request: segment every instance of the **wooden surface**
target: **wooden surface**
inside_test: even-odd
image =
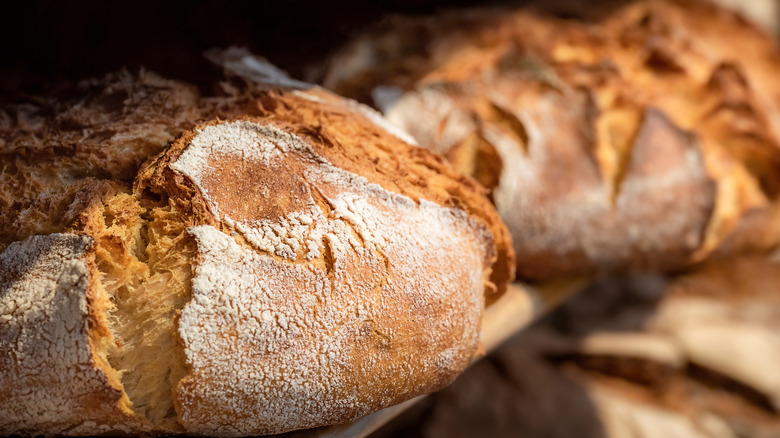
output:
[[[481,339],[486,354],[498,347],[505,341],[545,313],[559,304],[587,283],[585,279],[580,279],[535,286],[518,283],[511,284],[505,294],[497,301],[486,309],[483,317]],[[379,411],[348,424],[337,425],[286,434],[286,438],[364,438],[403,412],[425,396],[424,395]]]

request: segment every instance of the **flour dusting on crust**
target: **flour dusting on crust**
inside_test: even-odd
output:
[[[324,235],[337,233],[356,246],[356,237],[369,246],[383,242],[384,236],[375,232],[370,213],[366,215],[364,193],[383,199],[393,199],[396,204],[414,203],[410,198],[388,192],[377,184],[368,182],[365,178],[335,167],[320,156],[301,138],[272,126],[241,121],[205,127],[194,137],[185,151],[170,167],[189,178],[199,187],[211,211],[217,219],[239,232],[257,249],[294,260],[302,251],[308,261],[320,256]],[[224,179],[214,180],[220,170],[215,166],[226,161],[243,163],[247,167],[256,166],[271,169],[270,177],[277,181],[292,178],[288,183],[302,187],[296,200],[300,208],[288,210],[284,216],[269,218],[245,217],[239,218],[224,209],[217,200],[230,193],[212,193],[216,190],[225,190]],[[327,197],[327,201],[337,221],[330,221],[316,201],[314,192],[324,195],[321,186],[337,184],[358,189],[356,194]],[[290,169],[286,168],[286,161],[293,155],[306,168],[297,175],[290,175]],[[462,214],[464,221],[476,227],[463,212],[451,209],[451,214]],[[270,190],[264,190],[261,194],[265,197],[280,196]],[[347,231],[352,228],[358,236]],[[257,174],[249,172],[250,178]]]
[[[361,177],[331,165],[301,138],[272,127],[249,122],[234,122],[209,126],[199,132],[171,168],[192,179],[223,226],[244,237],[242,241],[207,224],[189,229],[197,243],[199,256],[193,281],[192,300],[182,312],[179,329],[191,373],[180,383],[178,397],[182,423],[188,431],[207,434],[231,435],[276,433],[352,419],[444,385],[466,366],[477,349],[485,282],[490,269],[484,246],[489,232],[462,211],[392,193]],[[243,204],[231,204],[231,193],[217,191],[237,176],[219,166],[223,161],[244,162],[241,175],[275,175],[297,197],[280,208],[271,200],[245,199]],[[257,206],[260,212],[245,208],[246,204]]]
[[[46,430],[50,433],[76,433],[84,423],[94,423],[95,428],[86,428],[92,433],[118,431],[130,432],[129,427],[112,427],[121,416],[117,414],[121,391],[111,387],[105,374],[96,368],[89,343],[89,319],[87,294],[91,278],[85,259],[92,238],[66,234],[52,234],[44,236],[36,236],[12,244],[0,254],[0,349],[3,353],[0,357],[0,433],[22,433]],[[26,388],[26,392],[20,393],[20,388]]]

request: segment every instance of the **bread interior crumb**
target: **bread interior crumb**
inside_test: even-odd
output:
[[[116,373],[130,401],[130,409],[154,428],[178,430],[178,419],[174,404],[174,390],[187,371],[177,331],[179,312],[191,297],[192,260],[195,253],[194,243],[187,233],[185,224],[175,206],[167,200],[158,200],[121,192],[102,205],[102,210],[91,215],[88,232],[96,240],[96,263],[101,275],[102,294],[108,302],[108,323],[114,338],[103,343],[104,351],[97,353],[105,357]]]

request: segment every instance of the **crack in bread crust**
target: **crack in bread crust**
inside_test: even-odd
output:
[[[448,384],[478,352],[480,320],[485,301],[499,297],[512,273],[512,256],[506,230],[476,184],[447,167],[440,158],[410,145],[375,113],[316,88],[302,92],[248,90],[240,96],[204,100],[182,118],[164,121],[154,132],[175,131],[200,114],[249,112],[259,117],[207,124],[184,134],[160,154],[145,161],[131,186],[126,174],[135,164],[120,160],[118,174],[91,174],[98,162],[63,159],[82,172],[71,175],[77,184],[51,198],[52,207],[41,210],[43,231],[64,231],[92,242],[87,250],[67,259],[86,266],[85,291],[70,283],[54,286],[57,296],[84,295],[88,343],[74,352],[92,358],[84,374],[102,378],[91,405],[58,422],[39,421],[2,429],[14,432],[79,434],[98,433],[183,433],[233,435],[269,433],[346,421]],[[52,194],[48,179],[30,187],[19,204],[29,210]],[[17,158],[15,163],[46,173],[50,164],[38,153]],[[0,243],[17,251],[15,240],[35,229],[2,229]],[[198,160],[190,156],[213,130],[219,144]],[[139,155],[162,147],[157,136],[148,144],[122,143]],[[268,141],[267,160],[252,155]],[[17,171],[2,162],[6,183]],[[68,404],[84,394],[64,394]],[[75,323],[66,317],[53,323]],[[0,312],[3,319],[17,314]],[[56,217],[67,206],[68,215]],[[5,214],[0,222],[16,218]]]
[[[100,208],[86,213],[83,218],[84,230],[95,239],[96,262],[101,275],[100,286],[109,298],[108,319],[114,341],[106,346],[107,360],[120,376],[123,387],[131,402],[133,411],[153,430],[180,431],[172,398],[175,388],[185,372],[183,356],[176,330],[178,313],[189,299],[194,247],[174,206],[162,200],[157,202],[127,193],[119,193]]]
[[[191,301],[182,310],[179,328],[189,372],[178,387],[176,404],[184,429],[206,434],[230,435],[275,433],[346,421],[445,385],[466,366],[478,349],[478,331],[493,254],[486,250],[493,242],[487,228],[464,212],[388,191],[365,178],[332,165],[309,141],[258,119],[208,124],[181,138],[161,160],[172,170],[155,169],[161,177],[148,179],[150,190],[181,199],[170,187],[188,194],[192,212],[208,212],[206,219],[196,217],[189,231],[197,243]],[[262,183],[269,171],[279,177],[274,183],[282,193],[299,193],[291,203]],[[261,191],[237,204],[235,196],[247,189]]]

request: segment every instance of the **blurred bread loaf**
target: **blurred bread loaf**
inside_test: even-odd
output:
[[[483,436],[514,437],[520,429],[524,437],[641,438],[693,438],[780,437],[778,362],[780,358],[780,295],[776,286],[780,280],[780,264],[766,257],[749,255],[731,259],[706,262],[680,275],[669,276],[646,274],[602,279],[552,312],[548,318],[514,337],[464,373],[454,384],[426,400],[427,406],[386,427],[429,438]]]
[[[374,111],[320,89],[262,86],[240,78],[240,64],[258,62],[243,52],[224,52],[221,61],[237,61],[220,97],[202,98],[195,88],[146,73],[136,76],[121,74],[79,84],[75,98],[50,97],[35,104],[3,107],[0,242],[0,434],[96,434],[181,433],[222,436],[260,435],[343,422],[449,384],[479,351],[479,329],[483,305],[500,294],[513,274],[513,255],[506,230],[477,183],[455,172],[440,158],[403,140]]]
[[[390,20],[379,29],[358,38],[333,58],[322,83],[339,93],[375,103],[390,119],[413,135],[422,145],[447,156],[452,163],[491,190],[492,199],[513,236],[519,278],[538,280],[597,272],[675,270],[714,254],[766,250],[778,244],[777,210],[780,170],[780,93],[775,79],[780,72],[779,51],[774,40],[734,13],[703,1],[693,0],[632,1],[614,8],[599,8],[597,3],[579,7],[583,16],[560,19],[535,9],[488,9],[453,12],[433,17]]]

